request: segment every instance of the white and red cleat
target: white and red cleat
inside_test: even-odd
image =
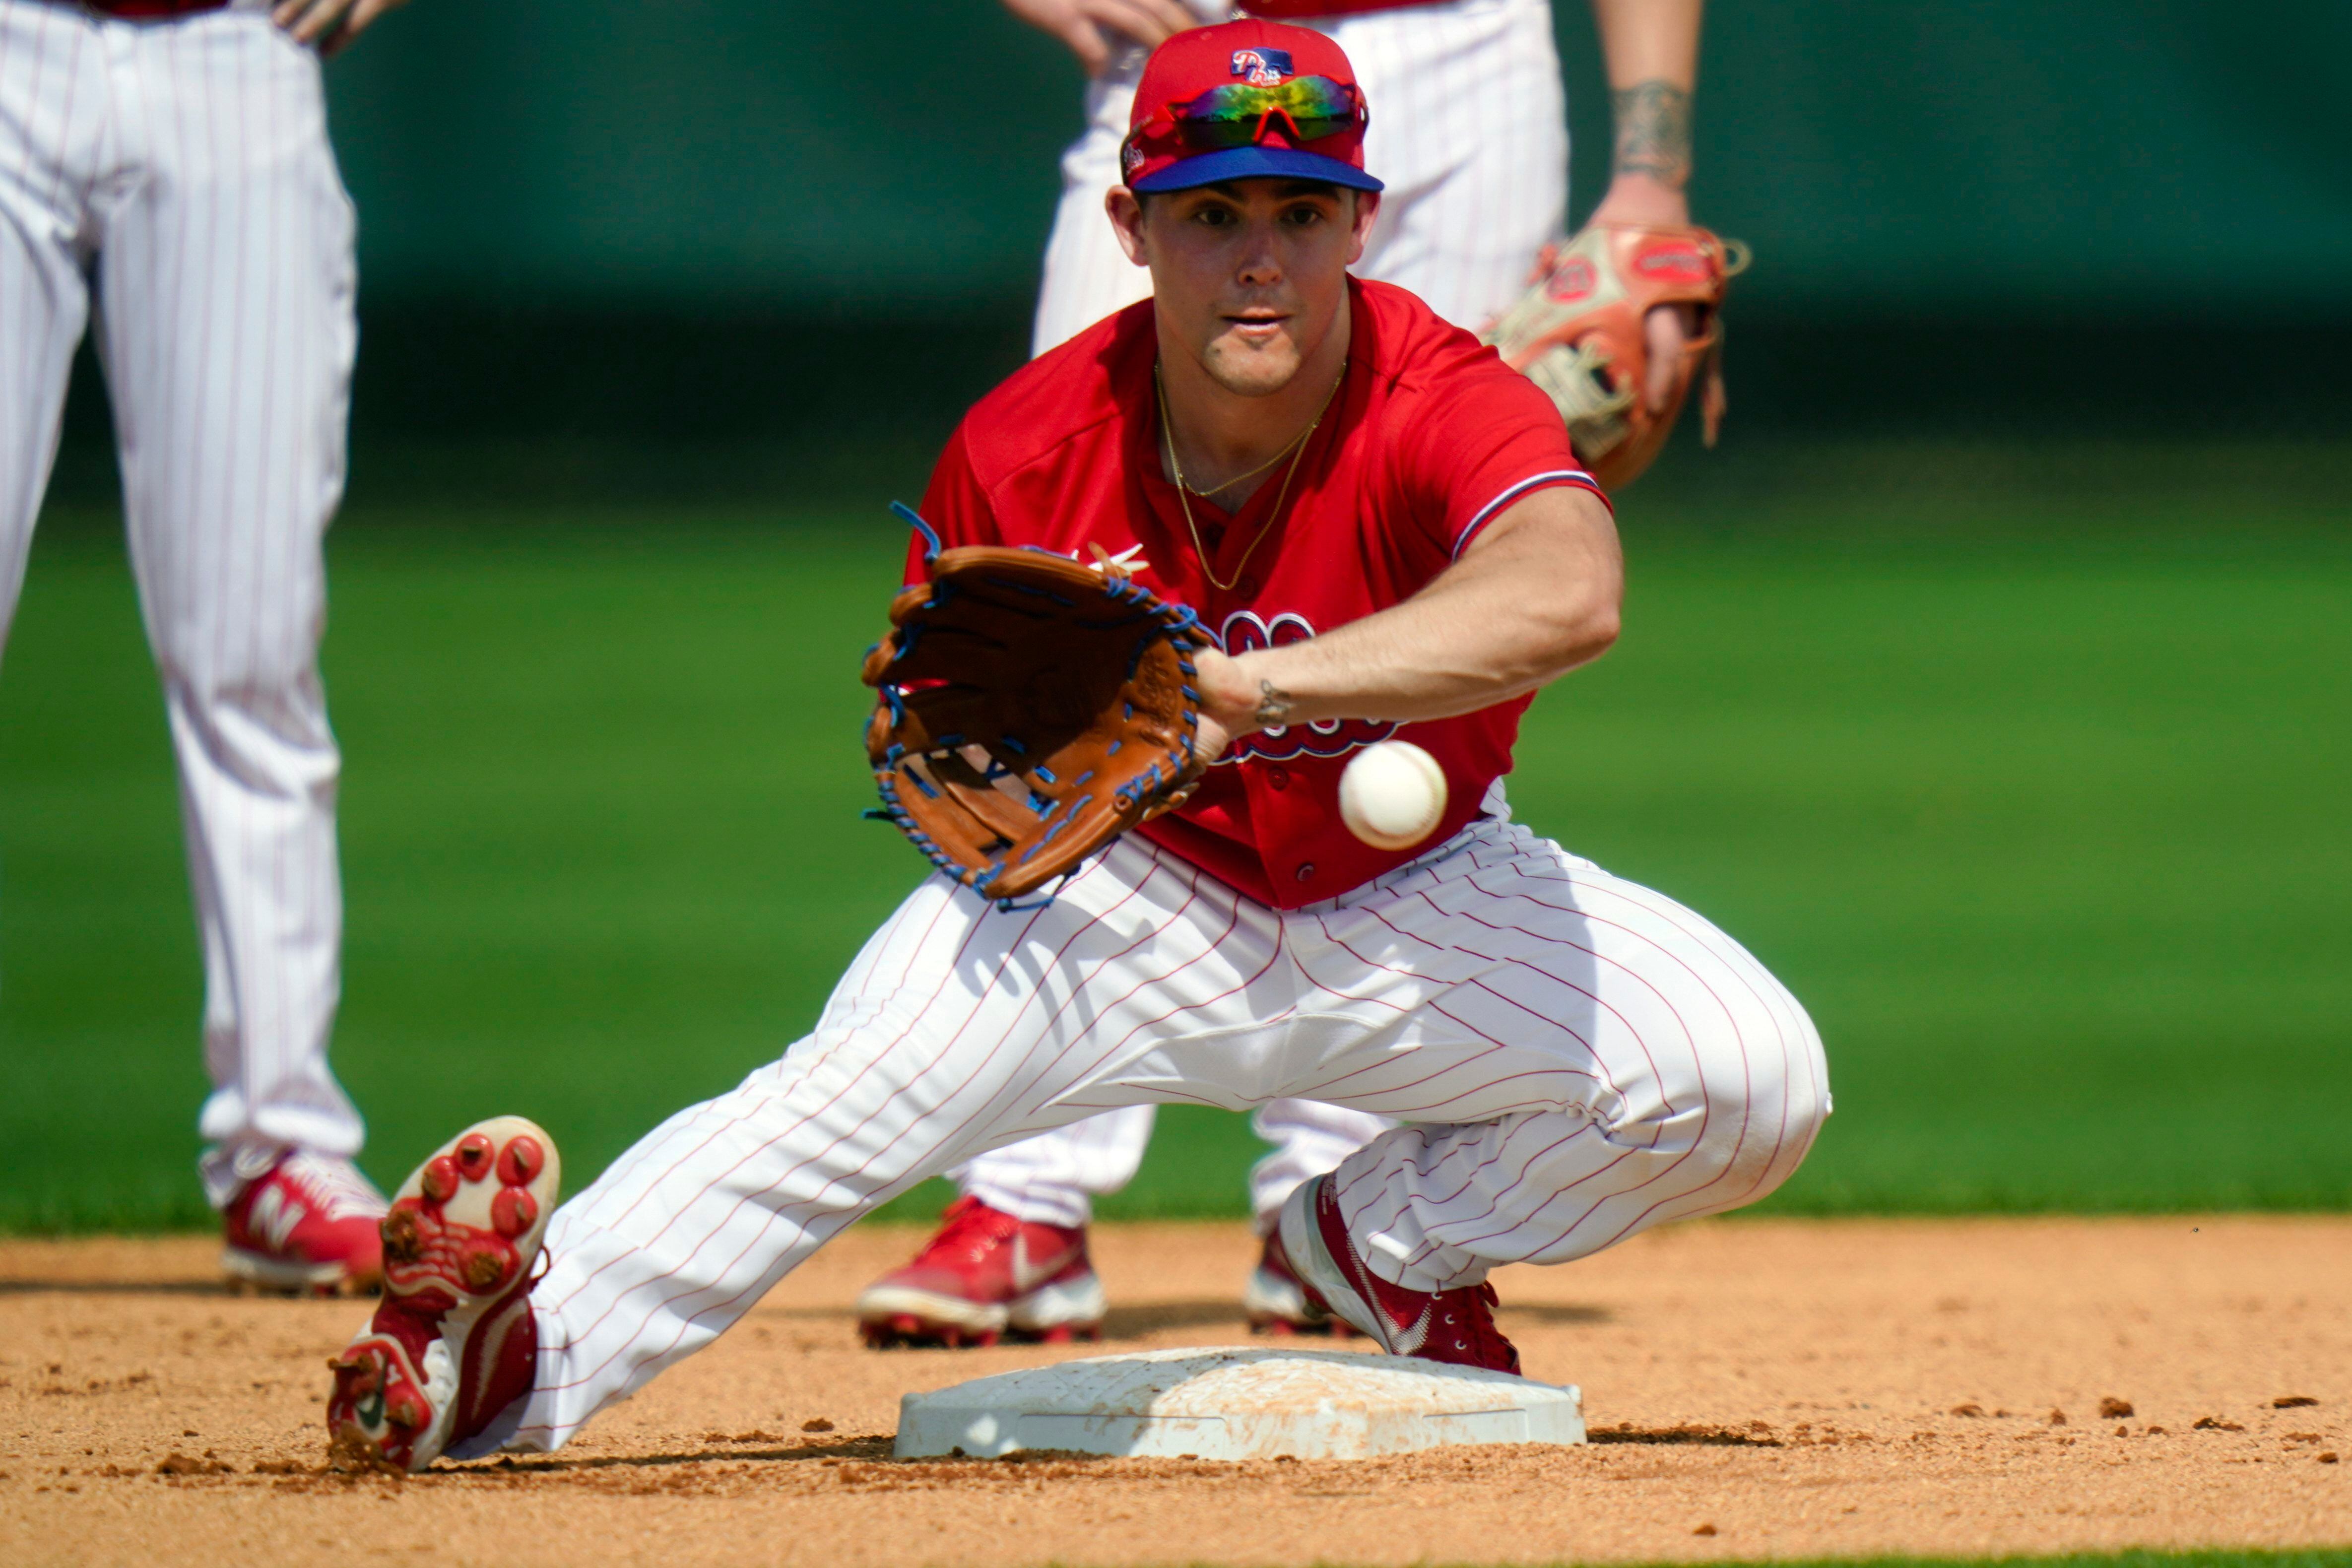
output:
[[[1518,1352],[1492,1320],[1497,1298],[1490,1283],[1432,1292],[1414,1290],[1381,1279],[1366,1267],[1340,1216],[1328,1173],[1307,1182],[1285,1203],[1278,1233],[1288,1258],[1310,1298],[1374,1340],[1391,1353],[1518,1374]]]
[[[875,1349],[902,1344],[938,1344],[950,1348],[992,1345],[1003,1336],[1045,1342],[1098,1339],[1105,1310],[1104,1291],[1088,1258],[1086,1228],[1029,1224],[966,1194],[948,1207],[940,1231],[910,1263],[869,1285],[856,1301],[861,1335]]]
[[[478,1122],[446,1145],[408,1177],[382,1223],[384,1294],[370,1324],[329,1364],[336,1377],[327,1406],[331,1462],[341,1468],[421,1471],[455,1442],[474,1435],[532,1386],[538,1338],[528,1298],[561,1176],[553,1141],[533,1122],[510,1115]]]
[[[378,1224],[386,1211],[385,1200],[350,1161],[289,1150],[264,1173],[244,1184],[224,1210],[224,1271],[240,1287],[327,1295],[364,1293],[376,1288],[383,1271]]]
[[[1244,1289],[1244,1302],[1251,1332],[1274,1335],[1328,1334],[1335,1338],[1352,1337],[1358,1331],[1328,1310],[1303,1284],[1284,1249],[1278,1227],[1265,1237],[1261,1256]]]

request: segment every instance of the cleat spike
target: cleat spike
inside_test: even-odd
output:
[[[493,1161],[493,1143],[486,1133],[478,1131],[469,1133],[459,1141],[453,1152],[457,1166],[466,1180],[478,1182],[487,1175]]]
[[[492,1201],[491,1215],[493,1227],[501,1235],[510,1238],[518,1237],[530,1228],[538,1217],[538,1205],[526,1187],[508,1186],[500,1189]]]
[[[485,1246],[467,1247],[462,1256],[461,1277],[467,1289],[476,1294],[488,1294],[502,1283],[512,1270],[511,1254]]]
[[[457,1161],[445,1153],[428,1161],[421,1172],[421,1188],[425,1197],[437,1204],[446,1203],[455,1194],[460,1184],[460,1176]]]
[[[508,1142],[498,1162],[499,1175],[502,1184],[510,1187],[524,1187],[536,1179],[545,1163],[544,1151],[538,1141],[527,1134],[518,1134]]]

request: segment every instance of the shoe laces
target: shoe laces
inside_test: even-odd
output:
[[[276,1173],[294,1185],[329,1219],[377,1219],[387,1212],[388,1203],[351,1161],[297,1152],[281,1163]]]
[[[1493,1284],[1482,1281],[1478,1286],[1437,1292],[1433,1300],[1429,1339],[1445,1351],[1445,1359],[1516,1371],[1519,1363],[1516,1348],[1496,1325],[1491,1312],[1500,1302]]]
[[[975,1262],[1015,1235],[1022,1222],[1015,1216],[990,1207],[976,1197],[969,1195],[958,1198],[944,1213],[941,1228],[915,1261],[919,1264],[951,1260]]]

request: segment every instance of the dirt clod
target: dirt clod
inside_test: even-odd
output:
[[[2062,1426],[2068,1424],[2068,1418],[2063,1409],[2053,1408],[2046,1417],[2047,1424],[2053,1426]]]
[[[2135,1415],[2135,1407],[2130,1401],[2112,1396],[2105,1396],[2099,1401],[2099,1415],[2104,1419],[2128,1418]]]
[[[1713,1537],[1718,1533],[1717,1527],[1711,1522],[1702,1522],[1695,1527],[1692,1531],[1694,1536]]]
[[[2200,1418],[2192,1424],[2192,1430],[2215,1430],[2231,1432],[2241,1432],[2245,1429],[2243,1425],[2210,1415]]]
[[[2272,1407],[2281,1409],[2316,1406],[2320,1402],[2317,1398],[2306,1395],[2293,1394],[2275,1397],[2271,1402]]]
[[[1973,1402],[1968,1402],[1952,1407],[1948,1413],[1954,1416],[1969,1417],[1982,1417],[1986,1413],[1981,1405]]]
[[[825,1417],[815,1417],[802,1423],[801,1430],[805,1433],[820,1433],[830,1432],[835,1429],[835,1423]]]

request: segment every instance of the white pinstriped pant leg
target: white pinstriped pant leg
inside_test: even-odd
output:
[[[593,1414],[722,1331],[806,1255],[863,1213],[971,1153],[1118,1105],[1160,1100],[1240,1109],[1294,1094],[1406,1120],[1340,1164],[1341,1203],[1376,1270],[1422,1289],[1470,1282],[1498,1262],[1579,1258],[1664,1219],[1738,1206],[1767,1194],[1797,1166],[1828,1108],[1822,1051],[1802,1010],[1742,949],[1692,913],[1506,823],[1482,822],[1423,860],[1339,900],[1284,914],[1131,837],[1113,846],[1046,909],[1004,914],[933,878],[859,954],[810,1037],[731,1093],[671,1118],[553,1216],[546,1277],[533,1296],[541,1345],[535,1390],[462,1452],[557,1446]]]
[[[71,13],[24,0],[0,0],[0,653],[4,653],[43,495],[56,453],[72,357],[87,324],[89,300],[82,268],[90,242],[83,202],[101,160],[106,96],[94,27]]]
[[[1347,1107],[1286,1097],[1261,1107],[1252,1116],[1253,1131],[1275,1148],[1253,1165],[1247,1179],[1254,1226],[1261,1236],[1270,1235],[1278,1223],[1281,1208],[1293,1191],[1306,1181],[1333,1170],[1359,1148],[1396,1124],[1390,1119]]]
[[[962,1194],[1031,1223],[1074,1227],[1090,1224],[1092,1197],[1118,1191],[1132,1180],[1147,1150],[1154,1123],[1154,1106],[1139,1105],[1120,1108],[982,1154],[947,1173]],[[1262,1235],[1270,1233],[1289,1194],[1305,1180],[1335,1169],[1347,1155],[1393,1124],[1389,1119],[1339,1106],[1286,1097],[1260,1107],[1252,1117],[1253,1131],[1275,1148],[1253,1165],[1247,1181],[1254,1224]]]
[[[1118,1191],[1133,1179],[1148,1146],[1155,1121],[1155,1106],[1127,1106],[986,1152],[946,1173],[962,1194],[1030,1223],[1071,1227],[1083,1226],[1092,1220],[1091,1197]]]
[[[1374,1029],[1291,1090],[1408,1120],[1343,1161],[1335,1175],[1339,1207],[1373,1271],[1410,1289],[1438,1289],[1475,1283],[1499,1262],[1569,1262],[1668,1220],[1733,1209],[1769,1194],[1799,1166],[1831,1107],[1825,1061],[1815,1028],[1795,998],[1735,941],[1671,899],[1611,875],[1514,824],[1483,823],[1456,839],[1457,851],[1318,907],[1319,940],[1292,945],[1316,992],[1297,1003],[1301,1022],[1327,1010]]]
[[[1149,270],[1134,265],[1120,247],[1104,205],[1108,190],[1119,182],[1118,150],[1124,135],[1144,54],[1139,48],[1120,58],[1104,75],[1087,84],[1087,126],[1061,159],[1063,188],[1043,259],[1043,278],[1033,323],[1032,353],[1040,355],[1111,313],[1150,295]]]
[[[1132,838],[1113,845],[1044,909],[1003,913],[939,877],[926,881],[864,949],[837,987],[813,1033],[732,1092],[669,1119],[555,1215],[548,1231],[549,1272],[533,1295],[541,1346],[535,1394],[465,1449],[489,1452],[509,1438],[527,1447],[554,1447],[594,1412],[721,1332],[802,1258],[867,1210],[980,1151],[1148,1097],[1116,1087],[1131,1062],[1171,1030],[1242,1027],[1248,1018],[1279,1012],[1287,989],[1275,915],[1190,866]]]
[[[1475,331],[1495,317],[1524,289],[1538,248],[1563,237],[1568,193],[1566,107],[1549,0],[1459,0],[1454,5],[1368,13],[1307,23],[1331,36],[1349,56],[1372,110],[1365,145],[1367,169],[1388,185],[1357,274],[1409,289],[1445,320]]]
[[[101,24],[116,90],[121,161],[139,176],[100,196],[99,327],[121,446],[131,559],[166,700],[206,974],[205,1058],[215,1088],[200,1113],[205,1186],[218,1203],[286,1145],[343,1156],[359,1151],[363,1125],[328,1068],[327,1048],[339,994],[341,904],[333,816],[340,763],[316,661],[326,614],[322,536],[341,495],[354,327],[354,220],[328,141],[319,60],[254,10],[151,26]]]

